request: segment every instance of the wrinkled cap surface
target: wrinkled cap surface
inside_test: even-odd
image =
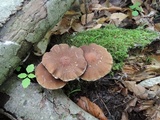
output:
[[[67,83],[58,79],[55,79],[47,70],[43,65],[41,62],[36,68],[35,71],[36,78],[38,83],[43,87],[49,89],[59,89],[65,86],[66,84]]]
[[[56,78],[58,78],[64,81],[70,81],[75,79],[82,75],[86,69],[87,63],[83,55],[83,50],[74,46],[69,47],[67,44],[58,44],[60,45],[55,45],[51,48],[50,52],[45,53],[42,59],[42,63],[49,72]]]
[[[104,76],[110,72],[112,67],[113,61],[111,54],[107,51],[107,49],[101,46],[94,43],[93,43],[88,46],[87,45],[81,46],[82,50],[84,51],[84,55],[88,65],[86,70],[84,74],[80,77],[84,80],[90,81],[94,81]]]

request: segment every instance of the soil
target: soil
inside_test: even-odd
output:
[[[126,96],[122,95],[120,91],[121,91],[121,87],[120,86],[122,85],[120,81],[120,76],[116,75],[114,77],[112,76],[113,77],[106,76],[94,82],[77,81],[71,82],[66,86],[63,89],[66,94],[76,103],[78,98],[81,96],[83,96],[88,97],[91,101],[95,103],[102,109],[104,113],[108,118],[110,120],[121,120],[122,113],[123,113],[125,109],[128,102],[129,101],[133,98],[132,93],[130,93]],[[143,112],[137,112],[133,111],[127,114],[129,114],[129,120],[143,120],[146,118],[143,114]],[[73,91],[77,89],[79,89],[81,90],[77,92],[73,92]],[[71,94],[69,93],[72,92],[74,93]],[[78,88],[77,87],[78,85]]]

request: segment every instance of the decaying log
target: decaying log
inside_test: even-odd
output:
[[[0,2],[2,3],[0,7],[4,7],[4,10],[0,9],[0,10],[4,11],[0,13],[0,68],[0,85],[4,82],[7,77],[11,75],[14,70],[30,50],[31,50],[35,43],[36,43],[42,39],[50,28],[52,28],[61,18],[73,2],[75,0],[33,0],[29,1],[25,0],[8,0],[6,1]],[[5,6],[8,4],[7,8]]]

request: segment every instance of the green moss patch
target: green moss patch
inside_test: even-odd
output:
[[[87,45],[91,43],[95,43],[100,45],[106,48],[111,54],[113,56],[114,62],[113,70],[120,70],[122,66],[124,61],[128,56],[128,51],[129,49],[139,45],[143,47],[150,43],[159,35],[157,32],[150,31],[139,29],[134,29],[130,30],[130,29],[117,28],[113,26],[107,26],[107,27],[100,29],[94,30],[90,30],[78,33],[67,37],[65,35],[65,39],[64,39],[60,42],[66,43],[70,45],[73,45],[78,47],[83,45]]]

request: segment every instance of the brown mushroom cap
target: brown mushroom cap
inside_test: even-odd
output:
[[[69,47],[67,44],[58,44],[60,45],[55,45],[52,47],[50,52],[44,54],[43,58],[42,59],[42,63],[49,72],[56,78],[58,78],[64,81],[70,81],[75,79],[82,75],[86,69],[87,65],[87,63],[83,55],[83,50],[74,46]]]
[[[43,65],[41,62],[36,68],[35,71],[36,78],[38,83],[43,87],[49,89],[59,89],[65,86],[66,84],[67,83],[58,79],[55,79],[47,70]]]
[[[81,77],[83,80],[90,81],[94,81],[104,76],[111,71],[112,66],[113,62],[112,56],[111,55],[107,50],[107,49],[101,46],[94,43],[93,43],[88,46],[84,45],[86,46],[81,46],[82,50],[84,51],[84,55],[86,60],[88,64],[87,68],[85,72]]]

